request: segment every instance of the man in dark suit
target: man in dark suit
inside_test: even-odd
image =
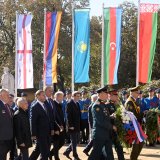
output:
[[[37,140],[37,144],[39,147],[39,151],[40,149],[41,156],[43,160],[48,160],[49,156],[50,142],[50,136],[55,133],[53,133],[54,127],[54,122],[50,115],[51,112],[49,107],[47,107],[44,103],[46,99],[44,91],[40,90],[38,90],[35,95],[36,95],[37,101],[32,108],[32,117],[31,122],[32,134],[32,138]]]
[[[20,109],[16,111],[13,118],[15,134],[17,145],[20,150],[21,154],[23,160],[28,160],[29,156],[28,147],[29,149],[32,145],[31,134],[30,130],[30,126],[28,112],[28,102],[23,98],[19,98],[17,102],[17,104],[19,108]]]
[[[2,89],[0,91],[0,160],[6,160],[6,157],[8,152],[11,148],[13,140],[13,116],[9,106],[7,103],[9,102],[9,95],[8,90]]]
[[[54,123],[54,127],[53,134],[51,138],[51,143],[53,143],[53,138],[57,136],[58,134],[59,136],[59,130],[57,124],[55,122],[55,116],[57,115],[55,105],[54,107],[54,103],[52,98],[53,92],[53,88],[50,86],[46,86],[44,89],[45,94],[46,98],[45,102],[44,103],[51,112],[49,113],[51,118],[52,119]],[[52,156],[54,155],[54,150],[51,150],[49,157],[50,160],[52,160]],[[55,150],[55,145],[54,148]]]
[[[54,107],[56,112],[55,117],[55,122],[57,126],[58,131],[57,129],[53,137],[53,142],[54,146],[50,153],[52,157],[53,154],[55,159],[56,160],[60,160],[59,156],[59,152],[60,148],[64,145],[65,133],[65,128],[64,115],[62,107],[62,103],[64,96],[63,92],[60,91],[56,92],[54,96],[56,98],[53,101],[53,107]]]
[[[69,155],[72,150],[73,154],[74,160],[80,160],[79,156],[78,158],[77,150],[76,150],[78,138],[80,130],[80,116],[81,116],[79,103],[78,102],[80,98],[81,95],[80,92],[76,91],[72,93],[72,97],[71,102],[70,100],[67,104],[66,111],[67,115],[68,131],[70,135],[71,142],[67,149],[66,150],[63,154],[68,158],[70,159]]]

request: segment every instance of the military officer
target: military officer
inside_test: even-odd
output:
[[[118,93],[116,89],[110,89],[108,94],[109,98],[109,103],[106,105],[109,110],[109,112],[111,116],[112,118],[112,116],[116,110],[118,105],[119,105],[119,102]],[[122,160],[126,159],[124,157],[123,148],[118,138],[117,133],[118,132],[114,131],[112,133],[112,141],[115,147],[116,153],[117,151],[118,160]],[[114,115],[112,119],[111,117],[111,122],[114,126]]]
[[[137,105],[136,100],[138,98],[139,92],[140,87],[138,86],[136,87],[128,89],[130,90],[130,95],[127,100],[125,104],[126,109],[129,111],[133,112],[137,119],[140,124],[142,123],[142,119],[143,117],[140,111],[140,107]],[[144,142],[140,142],[137,144],[133,144],[131,153],[130,158],[130,160],[136,160],[138,159],[138,155],[139,156],[144,144]]]
[[[93,121],[92,135],[93,141],[93,149],[88,159],[89,160],[101,160],[102,148],[105,147],[105,151],[107,155],[107,160],[114,160],[114,158],[112,148],[111,134],[113,127],[111,123],[110,118],[109,112],[107,108],[105,103],[108,98],[108,94],[107,87],[104,87],[97,90],[98,95],[98,99],[94,104],[91,110],[92,111]],[[114,128],[115,130],[115,127]]]

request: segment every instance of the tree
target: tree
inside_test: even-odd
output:
[[[134,86],[136,83],[136,62],[137,44],[137,8],[133,3],[125,2],[119,7],[121,7],[123,11],[122,14],[122,40],[121,55],[119,67],[118,78],[119,84],[124,87],[124,86],[128,85],[129,86]]]
[[[59,0],[61,1],[53,0],[46,0],[30,1],[20,0],[16,3],[10,0],[6,0],[1,7],[2,8],[1,12],[4,18],[0,20],[0,48],[2,48],[0,63],[0,67],[8,65],[14,74],[15,41],[16,15],[16,11],[21,14],[26,13],[32,13],[34,16],[32,23],[32,28],[33,50],[34,73],[34,79],[35,87],[38,88],[38,84],[41,79],[43,71],[43,51],[44,45],[43,47],[44,27],[44,8],[47,8],[47,11],[62,10],[63,13],[59,40],[58,59],[58,68],[59,74],[58,72],[59,81],[65,81],[65,85],[69,85],[71,74],[72,73],[68,74],[72,64],[68,64],[68,62],[71,62],[71,48],[72,40],[71,42],[72,36],[71,32],[72,30],[71,1],[67,0]],[[79,2],[75,2],[75,7],[79,7],[78,8],[87,6],[89,2],[88,0],[84,0]]]

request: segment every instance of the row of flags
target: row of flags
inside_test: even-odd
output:
[[[122,12],[123,12],[121,8],[103,8],[102,47],[102,85],[113,84],[117,84],[118,80],[117,76],[119,63],[120,59],[121,41],[121,34]],[[137,62],[137,82],[147,83],[151,80],[152,68],[154,57],[156,44],[157,26],[157,14],[159,5],[151,4],[141,4],[140,7],[139,18],[138,33]],[[74,27],[72,35],[73,37],[73,54],[72,52],[73,60],[73,68],[74,72],[73,81],[75,83],[84,83],[89,82],[90,49],[90,9],[74,9],[74,16],[73,20]],[[17,51],[16,58],[17,84],[17,88],[20,89],[33,88],[33,73],[32,50],[32,44],[31,29],[32,15],[17,15]],[[44,26],[45,30],[44,37],[44,63],[43,80],[45,86],[50,86],[54,83],[57,83],[57,59],[58,39],[59,35],[62,12],[46,12]]]

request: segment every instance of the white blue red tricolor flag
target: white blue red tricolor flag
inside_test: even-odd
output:
[[[32,52],[32,43],[31,28],[31,24],[33,16],[31,15],[27,15],[23,14],[17,16],[17,53],[16,57],[17,69],[17,89],[22,89],[33,88],[33,69]]]

